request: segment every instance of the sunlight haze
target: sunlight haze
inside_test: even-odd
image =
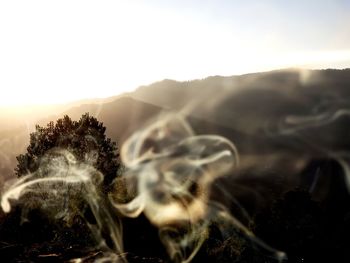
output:
[[[350,1],[343,0],[329,1],[220,1],[125,1],[97,1],[85,0],[37,1],[13,0],[15,1],[0,1],[0,106],[13,105],[61,103],[88,98],[102,98],[133,90],[139,86],[144,85],[167,78],[179,80],[187,80],[216,75],[232,75],[290,67],[315,68],[341,68],[350,67]]]

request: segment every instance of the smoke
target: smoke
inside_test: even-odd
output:
[[[160,239],[173,262],[190,262],[208,237],[210,225],[215,224],[227,236],[233,235],[237,231],[280,260],[284,259],[284,254],[271,248],[259,239],[221,204],[211,199],[210,194],[213,183],[219,178],[231,174],[239,165],[239,155],[234,143],[220,136],[214,135],[196,135],[188,123],[181,115],[168,115],[161,117],[133,134],[124,144],[121,150],[121,155],[125,168],[124,174],[114,180],[112,189],[107,198],[102,190],[103,175],[93,167],[95,154],[88,155],[83,162],[79,162],[72,153],[64,149],[53,149],[44,156],[37,171],[22,178],[8,187],[1,198],[1,207],[7,214],[11,209],[11,204],[16,201],[24,203],[27,209],[38,207],[54,218],[62,218],[68,223],[77,215],[83,215],[84,203],[87,203],[97,223],[86,222],[97,241],[97,249],[104,251],[103,256],[98,258],[95,262],[126,262],[123,244],[123,232],[120,216],[135,218],[143,213],[158,230]],[[82,257],[71,262],[84,262]]]
[[[93,163],[95,160],[85,159],[86,162],[78,162],[74,155],[68,151],[63,149],[53,149],[46,154],[42,159],[39,168],[34,173],[26,175],[8,187],[2,196],[1,201],[1,206],[4,212],[9,213],[11,209],[11,203],[16,200],[20,202],[23,206],[24,211],[30,209],[39,208],[49,216],[56,219],[63,219],[68,225],[78,214],[83,216],[84,210],[84,204],[87,203],[94,217],[96,223],[92,224],[87,221],[88,226],[98,242],[97,248],[107,253],[113,251],[114,262],[125,262],[124,257],[115,255],[122,254],[123,249],[122,238],[122,230],[119,218],[112,215],[102,191],[103,175],[92,166],[88,161],[89,160]],[[108,232],[108,237],[103,235]]]
[[[350,109],[337,109],[335,110],[329,110],[319,113],[310,115],[302,116],[295,116],[291,115],[286,117],[279,130],[281,134],[294,134],[299,131],[325,126],[333,123],[339,119],[345,116],[350,116]]]
[[[313,108],[309,114],[297,115],[288,115],[279,122],[277,126],[271,126],[264,131],[271,136],[285,136],[285,138],[292,137],[297,139],[314,151],[313,155],[335,160],[339,163],[343,170],[345,181],[345,185],[350,193],[350,156],[347,148],[347,138],[341,138],[340,135],[347,131],[347,123],[350,116],[350,111],[348,102],[338,98],[333,100],[319,103]]]
[[[208,235],[208,227],[212,224],[216,224],[224,235],[237,231],[273,255],[277,259],[282,261],[285,257],[284,253],[273,249],[260,240],[232,214],[228,210],[225,206],[211,199],[210,194],[213,184],[217,179],[226,175],[232,176],[233,171],[239,167],[239,154],[234,144],[223,137],[215,135],[195,135],[184,118],[179,115],[168,115],[144,129],[137,132],[124,144],[122,151],[122,158],[129,172],[125,176],[126,180],[134,183],[126,183],[127,186],[131,186],[130,191],[133,195],[133,200],[124,204],[112,201],[115,207],[125,215],[133,217],[137,216],[142,212],[147,216],[149,220],[159,228],[160,236],[171,258],[176,262],[190,262],[198,251]]]
[[[124,167],[122,174],[113,181],[108,193],[102,191],[104,174],[94,168],[97,156],[95,151],[88,153],[82,162],[66,149],[53,149],[43,157],[38,170],[6,185],[1,198],[1,207],[7,214],[18,204],[23,205],[24,215],[32,209],[39,208],[51,218],[62,220],[70,225],[77,215],[84,218],[96,241],[96,251],[103,251],[94,261],[99,262],[127,262],[128,254],[126,242],[128,230],[123,227],[124,219],[144,216],[157,229],[165,250],[173,262],[191,262],[209,238],[213,224],[220,232],[223,240],[244,238],[277,261],[282,261],[287,257],[284,253],[273,248],[254,235],[250,224],[253,220],[250,211],[244,209],[245,205],[239,202],[255,199],[276,199],[299,184],[312,191],[326,192],[329,186],[322,185],[322,175],[305,172],[312,161],[336,160],[342,169],[340,183],[345,178],[346,187],[350,191],[350,158],[348,150],[349,143],[347,130],[350,113],[346,90],[329,84],[311,72],[305,70],[301,75],[297,73],[267,80],[260,76],[237,79],[237,83],[232,83],[233,79],[227,78],[229,87],[239,85],[235,90],[221,88],[218,96],[213,96],[212,84],[201,95],[196,88],[187,98],[175,99],[169,96],[169,100],[180,104],[174,108],[178,113],[158,115],[129,137],[121,147],[121,157]],[[85,214],[86,209],[90,209],[94,220],[89,220]],[[84,262],[92,259],[75,258],[71,262]],[[267,181],[273,181],[273,185],[263,185]],[[209,130],[211,134],[197,134]],[[97,143],[91,136],[91,144]],[[268,195],[277,192],[273,198]],[[6,154],[0,154],[5,160]],[[307,181],[303,186],[301,180]]]
[[[188,124],[181,118],[168,116],[152,124],[147,128],[136,133],[125,143],[122,149],[122,158],[128,170],[125,179],[129,182],[133,181],[136,189],[136,194],[130,202],[124,204],[112,201],[114,205],[124,216],[137,217],[143,212],[153,224],[159,228],[160,237],[172,259],[177,262],[190,262],[207,236],[208,223],[216,216],[208,198],[211,183],[238,164],[238,155],[235,146],[227,140],[219,136],[211,135],[195,136]],[[126,187],[130,187],[132,183],[126,183]]]

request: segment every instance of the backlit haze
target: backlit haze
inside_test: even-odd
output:
[[[62,103],[87,98],[102,98],[133,90],[139,86],[167,78],[179,80],[197,79],[213,75],[232,75],[290,67],[313,68],[350,68],[350,1],[345,0],[319,1],[314,0],[306,1],[232,1],[186,1],[182,0],[172,1],[147,0],[143,1],[101,1],[79,0],[41,1],[14,0],[0,2],[0,106]]]

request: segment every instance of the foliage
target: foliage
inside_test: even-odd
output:
[[[92,228],[97,228],[91,210],[89,201],[86,197],[86,187],[83,182],[79,183],[69,184],[62,181],[44,181],[31,186],[18,201],[14,201],[10,214],[3,214],[0,209],[0,257],[7,262],[22,262],[35,261],[42,255],[49,255],[47,262],[52,262],[53,258],[59,262],[63,262],[70,258],[79,257],[90,253],[96,248],[96,240]],[[106,197],[106,192],[121,168],[117,145],[105,136],[106,128],[96,118],[85,113],[78,121],[74,121],[67,115],[54,122],[49,122],[45,128],[37,125],[34,132],[30,134],[30,142],[26,153],[17,157],[18,163],[15,174],[22,179],[33,180],[29,175],[41,178],[52,176],[56,168],[55,164],[63,163],[68,156],[60,153],[69,153],[73,155],[78,167],[95,167],[91,171],[97,170],[99,175],[103,175],[103,184],[96,185],[96,194],[102,199]],[[91,184],[95,181],[95,173],[91,172]],[[37,259],[32,261],[28,258]]]
[[[86,113],[81,117],[79,121],[73,121],[66,115],[62,118],[57,120],[56,125],[52,121],[48,123],[46,127],[36,126],[36,131],[30,134],[30,143],[25,154],[17,155],[18,164],[15,170],[17,176],[21,177],[34,172],[39,168],[43,156],[51,150],[56,148],[67,150],[73,154],[78,161],[87,163],[91,165],[104,175],[104,185],[108,186],[116,176],[120,167],[119,156],[117,149],[116,143],[111,141],[111,139],[105,136],[106,127],[94,117]]]

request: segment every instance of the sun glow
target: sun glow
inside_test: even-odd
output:
[[[1,91],[0,106],[62,103],[87,98],[103,98],[130,91],[140,86],[166,78],[186,80],[206,77],[212,75],[229,75],[268,70],[284,67],[309,67],[313,68],[336,67],[345,67],[350,65],[350,50],[342,49],[339,45],[334,48],[327,46],[312,52],[310,48],[295,51],[293,45],[288,46],[280,30],[276,27],[274,31],[261,33],[259,27],[252,29],[247,25],[241,26],[233,21],[229,21],[230,16],[222,18],[215,14],[204,13],[207,4],[190,6],[183,3],[173,6],[162,5],[156,1],[100,1],[64,0],[56,2],[40,0],[28,1],[0,1],[0,34],[2,38],[0,45],[0,85]],[[259,16],[259,6],[249,6],[248,16]],[[239,14],[240,6],[229,6]],[[201,7],[203,12],[194,12]]]

